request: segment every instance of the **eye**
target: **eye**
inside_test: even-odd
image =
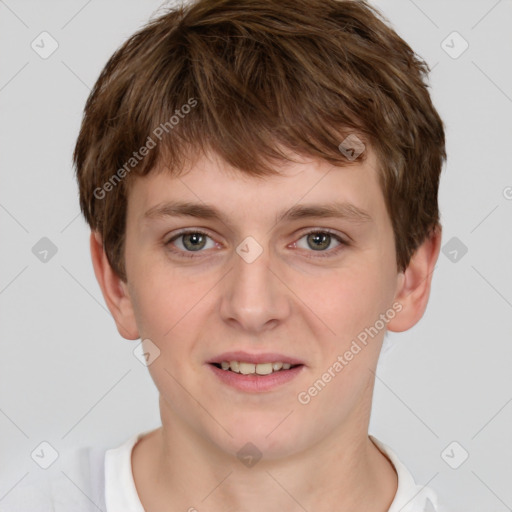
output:
[[[188,231],[183,231],[177,234],[167,241],[165,245],[170,247],[170,250],[174,253],[184,257],[197,257],[193,254],[186,254],[192,252],[201,252],[202,249],[207,248],[213,248],[211,247],[206,247],[206,239],[211,238],[207,233],[196,230],[190,230]],[[177,245],[181,250],[176,250],[171,247],[173,245]],[[177,241],[180,240],[180,243],[173,244],[173,242]],[[215,243],[213,243],[213,247],[215,247]]]
[[[342,247],[350,245],[344,239],[330,231],[324,230],[317,230],[315,231],[310,231],[304,234],[294,245],[298,247],[301,239],[306,239],[307,248],[313,248],[313,250],[307,252],[328,253],[326,254],[319,254],[312,256],[306,256],[309,257],[329,257],[337,254],[344,248]],[[339,243],[334,250],[329,251],[324,250],[329,247],[333,239]]]
[[[305,256],[311,258],[322,257],[329,257],[337,255],[344,247],[350,244],[338,235],[328,230],[315,230],[303,234],[299,240],[292,245],[304,249],[310,253],[318,253],[313,255]],[[186,230],[178,233],[163,244],[173,253],[180,257],[190,258],[199,257],[201,254],[193,254],[203,252],[203,249],[208,249],[215,248],[217,245],[207,233],[199,230]],[[332,243],[333,239],[339,244],[332,250],[326,250]],[[305,238],[307,247],[300,247],[299,242]],[[207,239],[211,239],[211,245],[208,247]],[[173,248],[178,246],[178,249]]]

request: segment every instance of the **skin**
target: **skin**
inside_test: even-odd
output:
[[[91,252],[96,277],[121,335],[127,339],[150,339],[161,353],[148,367],[159,393],[162,426],[141,439],[132,452],[133,475],[140,500],[147,512],[185,511],[193,507],[198,511],[324,511],[339,510],[387,512],[397,490],[397,476],[392,465],[367,436],[376,366],[385,332],[384,328],[307,404],[301,404],[296,397],[324,374],[362,331],[398,302],[402,310],[386,323],[388,331],[401,332],[413,327],[423,315],[429,298],[432,275],[441,244],[440,228],[418,248],[405,272],[397,272],[392,226],[377,179],[377,161],[370,147],[365,162],[339,168],[319,159],[301,156],[299,162],[275,165],[281,175],[259,179],[243,175],[212,154],[197,160],[180,178],[163,172],[136,179],[129,191],[125,248],[127,283],[119,279],[108,263],[98,232],[91,233]],[[294,379],[272,392],[249,393],[231,389],[214,375],[206,361],[227,350],[245,350],[249,352],[277,352],[300,358],[306,365]],[[371,223],[334,218],[310,218],[275,224],[277,214],[297,204],[322,204],[343,199],[370,213]],[[189,217],[169,217],[144,221],[144,212],[157,204],[176,199],[205,203],[221,210],[230,223]],[[234,251],[247,236],[254,237],[264,252],[249,264]],[[184,236],[165,245],[182,227],[199,229],[208,233],[201,251],[191,251],[194,241]],[[235,455],[249,441],[264,455],[259,462],[248,469]],[[335,238],[325,242],[308,239],[307,232],[330,229],[350,244],[341,246]],[[181,258],[170,249],[193,255],[193,259]]]

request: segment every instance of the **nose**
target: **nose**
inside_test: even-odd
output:
[[[233,266],[226,276],[222,283],[222,296],[220,310],[221,318],[230,325],[246,332],[257,333],[272,329],[283,322],[289,316],[291,309],[291,297],[292,293],[286,285],[286,276],[277,260],[271,258],[269,250],[265,249],[253,260],[242,252],[235,254]]]

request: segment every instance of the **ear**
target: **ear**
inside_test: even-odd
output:
[[[109,262],[105,252],[100,234],[96,231],[92,231],[90,237],[90,247],[93,266],[96,277],[107,305],[116,323],[117,328],[121,336],[126,339],[134,340],[140,337],[136,323],[134,311],[131,299],[129,295],[127,285],[113,270]]]
[[[402,332],[407,330],[414,326],[422,317],[426,309],[430,293],[431,283],[435,266],[440,252],[442,233],[442,228],[439,224],[433,232],[418,248],[413,255],[407,269],[399,274],[399,279],[394,301],[402,304],[402,309],[387,325],[387,330],[395,332]]]

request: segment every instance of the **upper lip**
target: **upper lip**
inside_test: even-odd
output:
[[[223,353],[207,361],[209,363],[217,363],[219,364],[224,361],[234,361],[251,363],[256,364],[260,363],[277,362],[288,363],[291,365],[305,364],[302,361],[296,358],[273,352],[259,353],[251,353],[243,351],[232,351]]]

